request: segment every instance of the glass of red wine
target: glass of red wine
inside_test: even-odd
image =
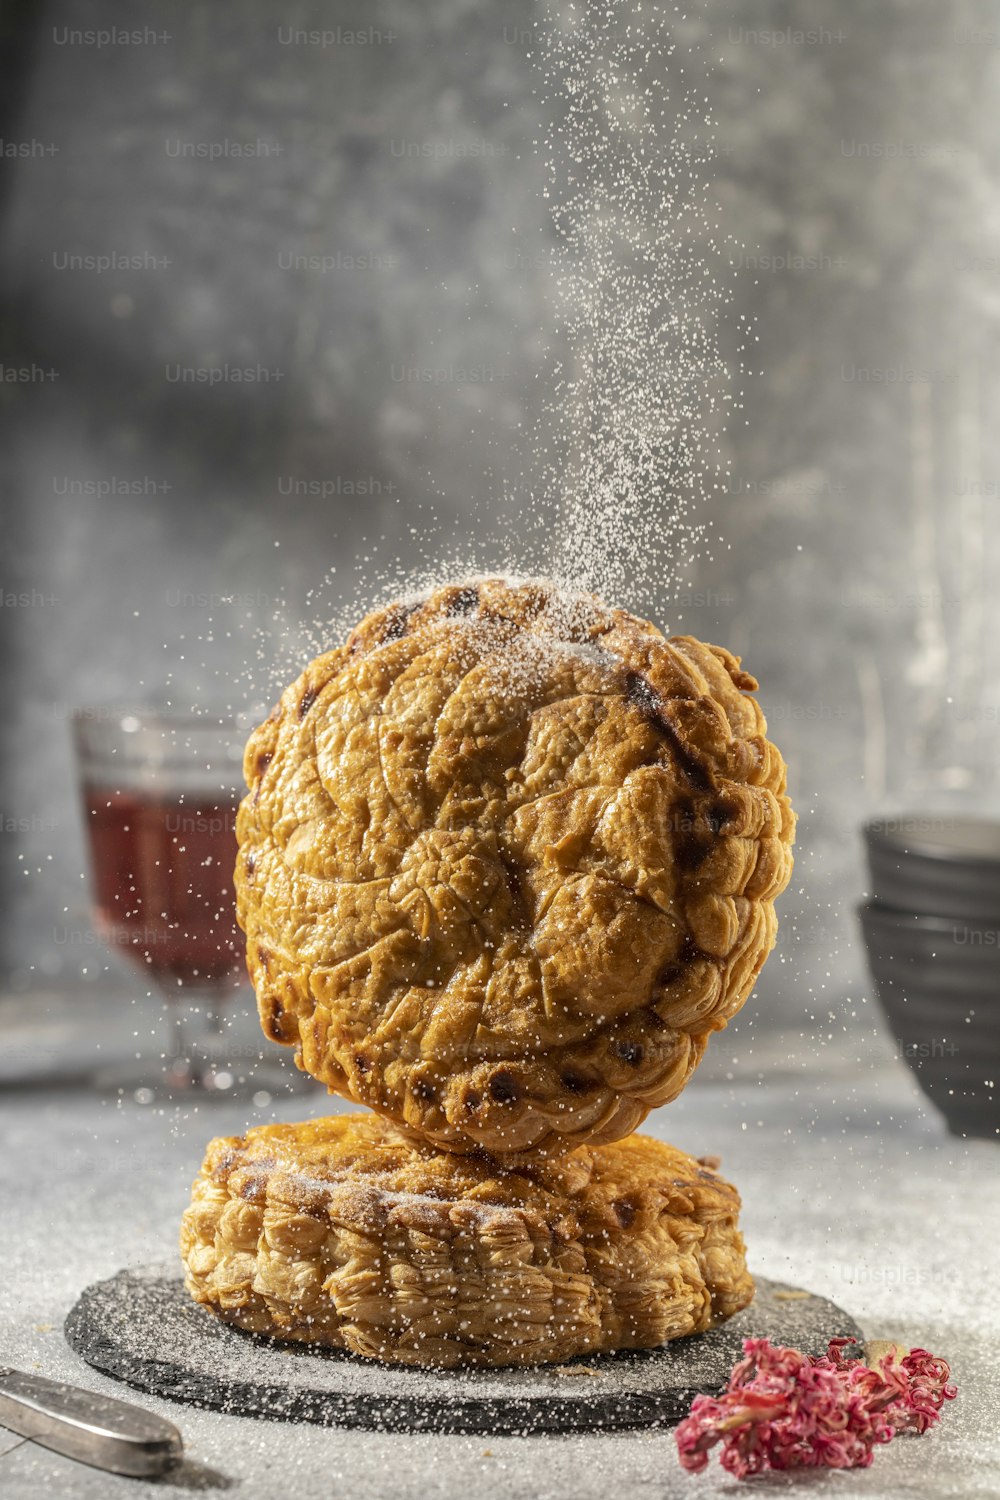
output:
[[[233,872],[237,850],[235,822],[241,791],[242,736],[233,720],[137,709],[78,709],[73,718],[74,745],[89,846],[95,921],[105,943],[135,963],[168,1005],[169,1041],[161,1074],[120,1081],[144,1100],[188,1094],[229,1097],[288,1088],[290,1074],[252,1048],[227,1049],[224,1010],[246,983],[243,939],[236,922]]]

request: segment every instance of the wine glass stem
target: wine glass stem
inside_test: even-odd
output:
[[[185,1031],[184,1018],[178,1005],[168,1002],[167,1009],[168,1041],[167,1073],[183,1072],[187,1066],[187,1049],[185,1045]]]

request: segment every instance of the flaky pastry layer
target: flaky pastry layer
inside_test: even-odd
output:
[[[610,1146],[580,1148],[557,1160],[541,1159],[526,1170],[505,1170],[492,1161],[413,1145],[373,1115],[350,1115],[251,1130],[245,1137],[212,1140],[182,1223],[181,1246],[189,1292],[224,1320],[259,1334],[342,1349],[387,1362],[417,1365],[531,1365],[606,1350],[651,1347],[713,1326],[747,1305],[754,1295],[737,1221],[739,1199],[735,1189],[703,1164],[669,1146],[640,1135]]]

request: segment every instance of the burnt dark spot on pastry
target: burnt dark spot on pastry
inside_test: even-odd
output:
[[[508,886],[513,899],[514,919],[517,924],[523,927],[530,925],[530,905],[525,880],[526,871],[501,850],[499,860],[504,870]]]
[[[371,1066],[370,1060],[362,1053],[356,1053],[354,1059],[354,1061],[357,1072],[362,1076],[367,1075],[370,1070]]]
[[[417,1078],[412,1080],[411,1085],[411,1091],[414,1097],[424,1102],[430,1102],[436,1097],[436,1091],[434,1086],[429,1080],[422,1078]]]
[[[213,1180],[225,1182],[238,1160],[238,1153],[230,1148],[225,1151],[218,1160],[211,1173]]]
[[[657,985],[662,988],[668,988],[674,984],[681,976],[683,971],[682,966],[678,963],[672,963],[663,969],[657,977]]]
[[[467,1112],[474,1113],[481,1107],[483,1101],[481,1094],[474,1090],[469,1090],[464,1097],[464,1106]]]
[[[508,1103],[517,1099],[519,1092],[517,1084],[509,1070],[503,1069],[494,1073],[489,1080],[489,1092],[492,1099],[499,1103]]]
[[[694,872],[703,864],[709,853],[711,847],[709,841],[692,834],[687,834],[676,838],[674,855],[677,868],[687,873]]]
[[[262,752],[257,757],[255,764],[255,787],[253,797],[253,806],[257,806],[260,800],[263,784],[263,777],[273,758],[273,752]]]
[[[305,692],[300,700],[298,708],[298,715],[300,720],[304,718],[315,702],[317,697],[317,692],[310,688]]]
[[[594,1086],[594,1080],[571,1070],[565,1070],[560,1076],[560,1082],[570,1093],[581,1094],[590,1091]]]
[[[446,614],[450,616],[467,615],[473,612],[478,606],[480,598],[478,587],[463,587],[451,598],[446,607]]]
[[[260,1010],[262,1028],[270,1040],[286,1045],[291,1043],[297,1038],[297,1028],[294,1016],[287,1013],[280,999],[275,996],[268,996],[261,999]]]
[[[700,820],[692,800],[682,799],[676,804],[673,814],[673,825],[675,830],[674,857],[677,868],[687,873],[697,870],[707,857],[711,846],[710,840],[705,831],[705,822]]]
[[[657,726],[670,746],[673,756],[678,767],[685,776],[698,791],[705,792],[709,791],[713,785],[712,778],[699,761],[684,744],[673,725],[661,717],[657,722]]]
[[[255,850],[252,849],[248,851],[245,861],[245,871],[248,877],[252,877],[256,867],[257,858]]]
[[[248,1176],[241,1185],[239,1189],[239,1196],[246,1201],[253,1204],[258,1204],[263,1202],[266,1196],[266,1187],[267,1179],[263,1176]]]
[[[643,714],[652,719],[657,719],[663,706],[661,700],[646,677],[639,672],[629,671],[625,680],[627,700],[640,710]]]
[[[616,1056],[628,1066],[637,1067],[642,1063],[644,1054],[642,1044],[632,1040],[619,1040],[614,1043],[613,1050]]]
[[[738,816],[738,807],[729,799],[719,799],[708,811],[706,817],[709,826],[713,834],[719,834],[724,827]]]
[[[683,976],[689,969],[692,963],[702,956],[701,951],[689,932],[684,934],[679,951],[675,960],[661,971],[657,981],[658,985],[665,988],[670,986]]]
[[[664,699],[659,695],[645,676],[639,672],[630,671],[625,675],[626,699],[641,711],[667,742],[677,767],[696,789],[703,792],[709,791],[713,784],[710,776],[690,749],[682,740],[675,727],[666,716]]]
[[[637,1211],[635,1203],[628,1198],[613,1200],[612,1207],[616,1218],[622,1229],[629,1229],[634,1222]]]
[[[418,604],[400,605],[390,612],[383,626],[380,639],[383,644],[400,638],[405,634],[410,618],[420,607],[419,603]]]

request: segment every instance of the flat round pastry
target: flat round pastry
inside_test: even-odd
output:
[[[377,1116],[365,1113],[252,1129],[245,1137],[212,1140],[182,1224],[181,1250],[189,1293],[228,1323],[278,1339],[313,1343],[389,1362],[416,1365],[529,1365],[563,1360],[588,1352],[650,1347],[715,1326],[752,1301],[753,1289],[737,1224],[737,1191],[703,1164],[667,1145],[642,1136],[505,1171],[495,1161],[412,1144]]]
[[[313,661],[248,743],[244,768],[249,789],[238,816],[237,904],[264,1030],[275,1041],[296,1046],[299,1065],[327,1086],[446,1149],[517,1156],[622,1138],[686,1085],[707,1041],[742,1006],[775,939],[774,899],[789,881],[794,819],[785,790],[785,767],[752,694],[757,685],[728,651],[682,636],[666,640],[653,625],[587,596],[566,596],[545,583],[490,580],[441,588],[425,599],[378,610],[344,644]]]

